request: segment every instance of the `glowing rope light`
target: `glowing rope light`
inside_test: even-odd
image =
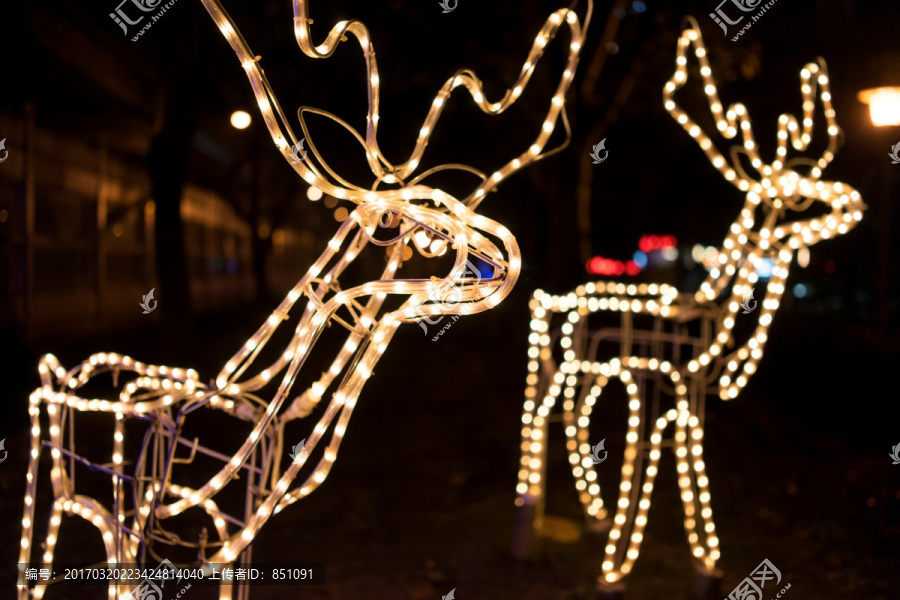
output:
[[[777,156],[772,164],[762,164],[745,106],[735,103],[723,112],[696,20],[688,18],[677,47],[676,72],[665,85],[663,97],[666,109],[698,143],[716,169],[746,196],[745,204],[715,257],[710,273],[695,294],[682,294],[667,284],[586,283],[567,295],[554,296],[537,289],[529,305],[532,311],[516,505],[524,512],[514,552],[521,557],[533,552],[543,514],[547,429],[552,409],[561,401],[567,448],[579,498],[590,520],[608,522],[610,531],[598,586],[615,586],[630,573],[639,554],[665,430],[674,427],[671,437],[683,506],[686,536],[700,573],[713,574],[719,553],[702,450],[704,404],[707,393],[716,392],[724,400],[734,399],[756,370],[768,337],[768,328],[777,310],[794,253],[817,242],[846,233],[860,221],[865,207],[858,192],[844,183],[819,181],[821,172],[833,158],[840,130],[835,121],[825,61],[807,64],[801,72],[804,117],[802,128],[795,117],[786,114],[779,117]],[[592,409],[611,379],[617,379],[627,388],[629,413],[619,498],[611,523],[591,459],[588,427]],[[721,137],[732,139],[741,131],[743,148],[734,148],[730,163],[715,148],[711,140],[673,100],[673,95],[688,79],[686,51],[692,44],[710,107]],[[812,138],[814,100],[817,86],[825,112],[829,144],[821,158],[812,162],[808,176],[791,170],[786,147],[789,137],[795,149],[805,151]],[[757,271],[768,263],[772,265],[755,329],[748,341],[726,354],[735,344],[733,332],[742,300],[759,282]],[[654,405],[639,394],[638,378],[663,380],[674,396],[674,408],[657,417]],[[619,312],[620,328],[588,329],[588,316],[600,312]],[[805,211],[816,200],[832,209],[824,216],[785,222],[786,211]],[[652,331],[633,327],[636,315],[650,315],[658,324]],[[600,359],[601,341],[619,343],[620,355]],[[556,349],[550,321],[554,315],[565,316]],[[699,337],[676,332],[687,322],[699,323]],[[738,153],[748,156],[757,176],[752,178],[741,167]],[[701,248],[695,246],[694,259],[707,259]],[[683,357],[685,345],[695,349],[689,360]],[[649,356],[630,353],[643,348]]]
[[[361,390],[400,324],[439,315],[470,314],[491,309],[507,296],[521,271],[521,255],[509,229],[472,211],[506,177],[546,155],[541,153],[560,120],[567,124],[564,96],[571,83],[593,7],[589,0],[584,26],[573,11],[559,8],[542,26],[519,76],[499,102],[489,102],[475,73],[464,69],[445,83],[434,100],[413,150],[405,161],[394,166],[382,155],[377,142],[380,81],[368,30],[358,21],[338,22],[320,45],[313,45],[306,0],[294,0],[294,30],[299,48],[310,58],[328,58],[348,33],[357,38],[365,57],[369,104],[365,137],[350,130],[365,149],[375,182],[371,190],[350,185],[323,162],[305,125],[304,112],[322,114],[349,128],[341,119],[317,109],[302,109],[300,119],[309,152],[304,161],[292,160],[292,147],[298,143],[255,56],[217,0],[202,0],[205,7],[236,54],[249,79],[269,134],[286,160],[311,187],[310,199],[323,194],[358,205],[346,216],[324,251],[256,333],[228,360],[212,384],[202,384],[197,371],[142,363],[114,353],[98,353],[67,372],[53,355],[44,355],[39,365],[42,386],[31,395],[32,445],[27,479],[19,564],[31,564],[37,469],[42,444],[51,446],[52,464],[50,475],[54,500],[42,564],[51,567],[61,514],[84,517],[100,530],[110,564],[136,563],[153,536],[164,536],[169,542],[192,545],[164,529],[172,517],[199,510],[216,528],[208,563],[232,563],[246,550],[269,517],[310,493],[327,478]],[[497,115],[513,104],[529,81],[535,65],[564,22],[572,35],[567,63],[535,142],[489,177],[466,165],[443,165],[413,177],[435,125],[454,88],[464,85],[483,112]],[[189,414],[201,408],[219,410],[252,426],[246,439],[231,457],[177,436]],[[111,466],[93,464],[73,451],[74,419],[81,411],[115,416]],[[298,373],[324,328],[333,323],[348,329],[347,341],[328,369],[292,402],[287,402]],[[388,247],[388,264],[375,280],[344,290],[338,283],[339,277],[368,243]],[[330,389],[333,393],[297,458],[282,472],[285,423],[310,415]],[[449,273],[429,279],[401,279],[394,276],[414,247],[425,257],[441,256],[451,247],[457,255]],[[111,510],[89,496],[75,493],[74,465],[83,464],[111,475],[116,499]],[[428,174],[451,168],[481,175],[482,183],[461,200],[420,183]],[[190,462],[198,452],[224,463],[218,472],[196,489],[173,483],[173,464]],[[293,335],[275,362],[249,374],[264,347],[301,299],[305,301]],[[243,478],[247,485],[245,513],[240,519],[220,511],[212,498],[233,481]],[[125,456],[124,421],[136,419],[152,423],[138,455]],[[76,393],[96,376],[109,371],[118,390],[110,399],[81,397]],[[324,455],[296,489],[290,489],[311,453],[334,424]],[[465,278],[466,264],[477,258],[491,267],[491,277]],[[21,569],[18,578],[18,599],[40,598],[46,588],[30,588]],[[456,290],[456,303],[446,303],[431,299],[435,288]],[[131,587],[127,581],[110,582],[109,598],[122,597]],[[380,310],[389,294],[405,297],[400,307],[390,312]],[[191,459],[174,458],[178,444],[189,446]],[[397,230],[387,242],[375,238],[378,228]],[[41,430],[41,408],[50,422],[48,437]],[[270,385],[278,387],[264,400],[255,393]],[[400,184],[399,190],[377,190],[380,182]],[[231,586],[222,584],[220,599],[231,598]],[[119,377],[136,376],[119,387]]]

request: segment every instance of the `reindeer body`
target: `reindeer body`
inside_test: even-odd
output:
[[[503,225],[472,212],[482,199],[505,178],[539,158],[560,117],[565,121],[564,96],[571,82],[585,35],[576,13],[560,8],[546,21],[515,84],[498,103],[488,103],[476,76],[465,69],[446,82],[436,97],[409,160],[394,166],[380,152],[377,141],[379,82],[368,30],[358,21],[338,22],[321,45],[312,44],[306,0],[294,0],[295,32],[300,49],[312,58],[328,58],[347,33],[357,37],[365,55],[369,108],[365,138],[350,130],[363,146],[376,181],[371,189],[354,188],[325,164],[306,130],[304,112],[326,115],[349,129],[344,121],[316,109],[300,109],[300,120],[310,148],[305,161],[291,155],[298,143],[255,57],[217,0],[202,0],[246,71],[271,137],[287,161],[308,183],[337,198],[357,205],[318,259],[252,337],[227,362],[214,381],[204,384],[195,370],[145,364],[114,353],[98,353],[69,371],[50,354],[40,360],[41,387],[31,394],[32,443],[26,490],[20,564],[32,565],[36,491],[40,453],[46,445],[52,452],[50,476],[53,500],[40,566],[51,569],[63,515],[84,518],[99,530],[109,567],[160,560],[153,543],[197,549],[198,559],[206,567],[248,560],[253,537],[272,515],[312,492],[327,477],[361,390],[400,324],[448,314],[461,315],[490,310],[506,297],[517,278],[522,264],[515,238]],[[429,137],[453,88],[465,86],[484,113],[500,114],[519,97],[544,49],[564,23],[573,32],[566,66],[535,144],[489,177],[466,165],[445,165],[414,176]],[[243,425],[245,438],[227,453],[182,437],[184,427],[210,410]],[[323,375],[289,402],[302,367],[328,325],[347,328],[346,342]],[[106,418],[112,438],[111,461],[93,461],[79,454],[74,421],[87,413]],[[338,279],[368,245],[388,247],[388,264],[376,279],[343,289]],[[430,174],[448,168],[478,174],[483,182],[462,201],[420,182]],[[429,279],[403,279],[396,276],[409,247],[430,259],[455,250],[455,261]],[[305,444],[284,469],[286,424],[310,415],[329,389],[333,393]],[[284,349],[274,362],[252,374],[256,360],[293,311],[301,313]],[[113,494],[101,499],[96,489],[76,489],[75,467],[108,474]],[[175,532],[181,515],[195,516],[195,522],[208,524],[216,534],[202,532],[197,543]],[[215,496],[244,485],[243,511],[233,514],[218,504]],[[291,489],[319,442],[330,430],[330,442],[300,486]],[[113,389],[95,398],[81,391],[103,373],[113,374]],[[42,598],[46,587],[32,588],[20,566],[18,599]],[[465,277],[466,269],[476,257],[493,268],[492,277]],[[109,598],[125,597],[135,581],[111,581]],[[222,582],[219,598],[232,598],[232,585]],[[125,441],[135,439],[131,427],[137,426],[140,445],[130,448]],[[205,472],[198,470],[200,458],[216,465]],[[412,242],[423,231],[428,243]],[[397,189],[377,189],[381,184],[397,184]],[[585,26],[593,8],[590,1]]]
[[[846,232],[860,220],[864,207],[858,193],[844,183],[819,181],[822,169],[832,160],[840,130],[835,123],[824,60],[806,65],[801,74],[804,116],[802,129],[794,117],[782,114],[779,121],[777,158],[771,165],[762,164],[744,105],[734,104],[724,114],[714,85],[697,23],[690,17],[679,41],[676,72],[664,88],[665,107],[699,144],[715,167],[746,196],[744,206],[720,248],[716,263],[696,293],[682,293],[668,284],[588,283],[565,295],[554,296],[537,289],[531,302],[532,319],[517,501],[520,513],[514,552],[518,558],[533,556],[538,548],[546,487],[546,453],[551,412],[560,401],[569,459],[586,518],[596,531],[610,531],[597,587],[604,597],[618,597],[639,553],[662,446],[673,447],[686,533],[698,574],[695,590],[715,583],[719,544],[713,521],[702,444],[706,395],[716,392],[724,401],[735,398],[756,370],[768,337],[768,328],[779,305],[795,250]],[[610,519],[602,498],[588,439],[592,410],[609,383],[616,378],[625,388],[628,406],[626,445],[614,518]],[[693,45],[713,116],[722,135],[729,140],[742,130],[745,147],[733,150],[731,165],[716,149],[711,140],[673,101],[673,93],[687,81],[687,46]],[[811,139],[815,90],[818,84],[828,127],[829,147],[805,177],[792,170],[785,160],[788,136],[797,150],[805,150]],[[758,265],[766,258],[774,264],[752,333],[744,343],[736,344],[734,330],[743,299],[756,290]],[[787,210],[803,211],[817,199],[831,209],[826,215],[786,223],[781,220]],[[745,173],[737,154],[744,154],[759,174],[757,179]],[[566,316],[561,327],[550,326],[554,315]],[[595,315],[607,317],[602,326],[590,321]]]

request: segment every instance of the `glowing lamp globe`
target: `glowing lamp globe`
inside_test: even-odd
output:
[[[248,112],[242,111],[236,111],[231,114],[230,121],[231,125],[237,129],[246,129],[250,125],[251,121],[251,117]]]
[[[874,125],[881,127],[884,126],[893,126],[900,125],[900,87],[882,87],[861,91],[858,95],[859,100],[863,103],[869,105],[870,117]]]

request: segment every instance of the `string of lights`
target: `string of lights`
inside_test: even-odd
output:
[[[756,370],[768,337],[768,330],[781,299],[795,251],[848,232],[860,221],[865,207],[858,192],[844,183],[819,180],[823,169],[833,160],[841,132],[836,123],[824,59],[805,65],[800,74],[803,109],[802,125],[793,115],[782,114],[778,121],[776,158],[771,164],[763,164],[745,105],[736,102],[723,111],[697,21],[688,16],[678,42],[675,73],[663,87],[664,107],[697,143],[724,178],[745,193],[745,203],[720,248],[717,261],[696,293],[681,293],[669,284],[590,282],[560,297],[537,289],[531,301],[531,325],[516,504],[522,514],[514,552],[521,557],[534,553],[543,517],[546,482],[546,452],[550,414],[560,399],[569,457],[577,491],[588,521],[597,529],[610,528],[598,588],[613,592],[630,572],[639,554],[662,444],[674,449],[687,538],[699,572],[713,577],[720,552],[711,507],[702,446],[706,394],[715,393],[723,400],[735,399]],[[629,412],[619,497],[612,522],[601,495],[588,437],[592,411],[611,379],[618,379],[626,389]],[[721,139],[731,140],[741,131],[743,145],[732,147],[730,162],[720,153],[709,136],[675,103],[674,93],[688,81],[687,49],[692,46],[707,99]],[[741,302],[759,281],[757,270],[764,259],[774,264],[754,330],[747,341],[737,346],[733,332]],[[820,159],[787,158],[787,139],[798,152],[806,151],[812,138],[817,90],[826,118],[828,145]],[[674,408],[660,414],[659,403],[647,394],[650,381],[674,399]],[[618,315],[620,324],[598,329],[588,325],[589,316],[600,313]],[[817,202],[829,210],[822,215],[788,221],[787,212],[801,213]],[[618,345],[618,356],[599,356],[603,340]],[[648,329],[636,328],[635,322],[642,314],[654,324]],[[555,314],[566,317],[559,330],[550,326]],[[753,166],[750,174],[742,167],[741,155]],[[809,166],[808,175],[796,172],[795,165]],[[664,441],[663,434],[674,423],[672,438]]]
[[[473,314],[493,308],[505,298],[520,275],[521,257],[514,236],[502,225],[473,212],[484,197],[511,174],[552,153],[543,150],[561,120],[568,132],[564,95],[572,81],[594,4],[588,0],[584,25],[572,9],[555,10],[541,28],[515,82],[498,102],[487,101],[480,80],[470,70],[461,70],[441,87],[423,124],[413,151],[404,162],[394,165],[385,158],[377,142],[380,82],[370,35],[363,24],[354,20],[337,22],[321,44],[314,45],[307,1],[294,0],[294,31],[299,48],[310,58],[327,59],[348,34],[357,38],[366,61],[368,103],[366,136],[353,132],[365,149],[374,178],[372,190],[351,186],[325,164],[299,115],[311,151],[304,161],[292,160],[292,147],[298,142],[256,57],[218,0],[201,0],[243,66],[273,142],[294,170],[313,188],[356,205],[318,259],[263,324],[226,363],[213,382],[203,384],[196,370],[146,364],[115,353],[98,353],[68,371],[49,353],[40,360],[41,387],[29,397],[32,433],[20,551],[18,599],[42,598],[47,587],[30,587],[23,573],[35,550],[43,546],[42,567],[51,568],[63,514],[88,520],[100,530],[110,566],[138,562],[153,553],[152,539],[198,549],[206,563],[234,563],[248,549],[259,530],[273,514],[314,491],[327,477],[362,389],[400,324],[438,315]],[[499,168],[462,200],[420,183],[424,177],[445,167],[481,173],[471,166],[445,165],[414,176],[441,112],[456,87],[465,86],[478,108],[489,114],[501,114],[520,97],[545,49],[565,23],[571,35],[566,65],[536,140],[528,149]],[[200,408],[214,409],[251,425],[250,433],[231,457],[181,437],[188,416]],[[327,372],[288,403],[299,372],[325,328],[333,323],[348,329],[347,340]],[[75,417],[83,413],[111,416],[112,462],[98,465],[75,452]],[[44,544],[33,544],[38,463],[43,447],[50,448],[53,503]],[[343,290],[338,278],[368,244],[387,247],[388,263],[377,279]],[[456,250],[455,261],[447,276],[405,280],[396,276],[412,246],[428,259]],[[331,389],[331,397],[316,425],[288,467],[282,471],[285,424],[311,414]],[[274,363],[254,373],[255,362],[278,328],[291,318],[291,309],[306,302],[287,346]],[[96,492],[76,493],[75,466],[85,466],[111,475],[112,505],[101,503]],[[213,522],[216,539],[191,542],[166,529],[182,513]],[[222,461],[223,465],[207,482],[194,488],[175,481],[199,454]],[[245,511],[240,518],[223,512],[213,498],[232,482],[242,479],[246,485]],[[109,398],[82,397],[80,390],[103,373],[111,373],[116,389],[120,378],[134,376]],[[137,455],[125,457],[125,422],[145,422],[148,429]],[[476,258],[492,266],[492,277],[463,278],[468,261]],[[299,474],[330,429],[332,434],[323,455],[303,479]],[[131,585],[119,580],[108,587],[111,600],[125,593]],[[381,310],[389,294],[402,298],[397,310]],[[220,599],[232,598],[232,585],[221,585]],[[175,456],[181,446],[190,452],[189,459]],[[381,184],[398,185],[397,189],[377,189]],[[388,230],[388,239],[378,238],[379,230]],[[454,302],[447,301],[447,289],[455,293]],[[44,412],[50,426],[41,427]]]

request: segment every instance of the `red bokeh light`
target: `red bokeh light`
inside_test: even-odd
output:
[[[625,272],[629,275],[635,275],[639,273],[641,269],[634,260],[629,260],[625,265]]]
[[[671,235],[642,235],[638,244],[639,249],[643,252],[648,253],[655,250],[663,249],[677,246],[677,239]]]
[[[616,276],[620,276],[624,274],[631,275],[636,275],[641,271],[640,267],[632,260],[625,262],[619,260],[604,258],[599,256],[595,256],[586,263],[586,269],[588,273],[596,275]]]
[[[633,260],[623,261],[596,256],[587,261],[585,266],[588,273],[596,275],[619,276],[624,274],[631,275],[637,275],[643,269]],[[638,248],[646,254],[656,250],[676,247],[677,243],[676,237],[672,235],[644,235],[639,239]]]

